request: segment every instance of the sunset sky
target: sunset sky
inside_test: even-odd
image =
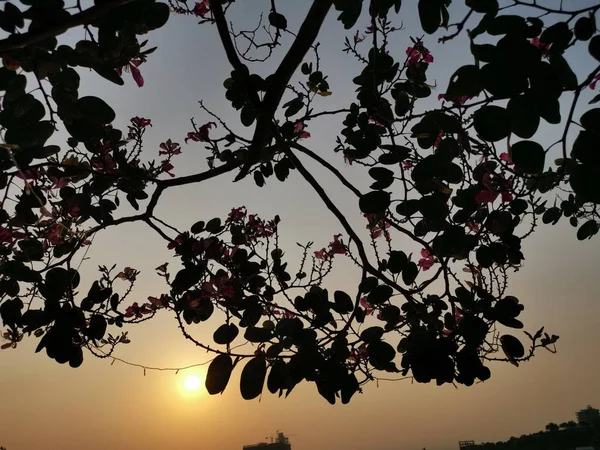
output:
[[[15,350],[0,351],[0,445],[10,450],[163,450],[237,450],[282,430],[291,440],[293,450],[443,450],[458,449],[458,440],[493,441],[538,431],[548,423],[575,420],[575,411],[589,404],[600,407],[600,286],[597,282],[600,263],[600,237],[582,243],[575,238],[576,231],[563,220],[556,226],[542,226],[524,243],[525,267],[510,277],[509,291],[525,304],[523,320],[531,332],[545,325],[547,332],[560,335],[557,355],[544,351],[518,368],[508,364],[492,364],[492,379],[469,388],[414,384],[409,381],[371,383],[347,405],[329,405],[317,392],[314,384],[301,383],[286,400],[265,393],[260,400],[242,401],[239,391],[239,367],[223,395],[209,396],[204,389],[191,394],[182,388],[184,378],[192,373],[204,377],[206,366],[175,372],[146,370],[86,355],[84,365],[77,369],[59,365],[42,353],[34,354],[38,339],[28,339]],[[206,152],[200,144],[183,145],[192,117],[200,124],[210,120],[198,107],[198,99],[239,131],[239,117],[224,97],[222,82],[231,72],[214,27],[209,24],[199,25],[193,17],[173,16],[165,27],[148,35],[150,45],[159,48],[140,69],[147,83],[139,89],[127,73],[123,88],[82,72],[81,95],[96,95],[105,99],[117,111],[117,126],[125,130],[130,117],[141,116],[153,120],[143,147],[147,159],[158,158],[158,144],[170,138],[182,144],[183,154],[174,160],[176,176],[206,170]],[[269,179],[266,188],[257,188],[250,177],[234,185],[232,173],[213,181],[166,192],[158,215],[185,230],[197,220],[225,217],[232,207],[243,206],[267,219],[280,214],[282,243],[292,267],[300,259],[296,242],[314,241],[319,249],[342,229],[296,172],[284,183]],[[97,264],[135,267],[141,272],[134,296],[141,302],[167,291],[153,268],[173,259],[164,242],[142,225],[124,225],[97,236],[82,268],[82,287],[94,279]],[[162,311],[154,320],[128,328],[132,344],[119,347],[115,355],[130,362],[153,367],[180,367],[206,362],[212,357],[183,339],[169,313]],[[352,30],[345,31],[332,12],[320,35],[322,71],[328,76],[333,95],[320,100],[318,108],[331,109],[346,107],[355,90],[350,80],[361,70],[352,57],[341,52],[344,38],[369,26],[364,16]],[[453,70],[471,61],[464,35],[441,47],[435,37],[425,36],[424,43],[436,58],[428,74],[439,86],[426,107],[434,108]],[[306,145],[340,168],[362,188],[368,186],[368,177],[359,169],[349,167],[332,150],[343,116],[309,124]],[[395,35],[394,57],[403,59],[411,36],[420,37],[415,1],[405,0],[400,16],[391,16],[406,28]],[[354,198],[316,167],[313,171],[358,229],[366,231]],[[230,20],[251,28],[268,0],[236,1]],[[331,289],[355,290],[357,275],[349,261],[341,261],[324,285]],[[582,44],[569,60],[579,75],[588,73],[594,66]],[[292,29],[296,29],[310,3],[283,1],[295,4],[282,9]],[[543,143],[549,144],[561,131],[545,127],[535,137]],[[280,50],[271,62],[253,69],[266,77],[283,55]],[[595,4],[594,0],[564,0],[565,8]],[[210,340],[213,330],[197,325],[196,335]],[[587,92],[575,117],[582,115],[592,94]],[[419,251],[397,239],[396,248]],[[69,34],[66,39],[82,39],[81,30]],[[460,4],[455,17],[462,17]]]

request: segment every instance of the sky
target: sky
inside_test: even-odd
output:
[[[263,440],[281,430],[289,436],[294,450],[406,450],[411,449],[448,450],[458,448],[458,440],[495,441],[541,430],[549,422],[575,420],[575,411],[589,404],[600,406],[600,353],[596,347],[600,339],[600,287],[596,281],[600,259],[600,240],[576,241],[575,230],[562,222],[556,226],[542,226],[524,243],[525,267],[510,277],[510,291],[526,305],[523,320],[531,331],[545,325],[548,332],[560,335],[557,354],[543,352],[518,368],[507,364],[492,364],[492,379],[469,388],[415,384],[408,381],[371,383],[347,405],[330,405],[318,395],[313,384],[302,383],[286,400],[267,394],[251,402],[240,399],[237,370],[223,395],[209,396],[203,389],[192,394],[181,388],[186,375],[204,376],[206,365],[177,372],[146,370],[116,361],[94,359],[88,354],[82,367],[75,370],[33,352],[37,343],[33,338],[0,354],[0,444],[11,450],[139,449],[156,450],[163,448],[229,450]],[[149,35],[149,44],[159,48],[141,68],[146,84],[138,89],[129,74],[125,74],[126,86],[119,88],[94,76],[82,75],[82,92],[103,97],[117,112],[117,124],[124,129],[131,116],[151,118],[143,155],[157,158],[158,144],[169,138],[182,144],[193,116],[202,124],[210,119],[198,108],[198,99],[238,130],[238,117],[224,98],[222,83],[230,71],[213,25],[200,25],[192,18],[173,16],[167,26]],[[294,242],[314,241],[316,246],[326,245],[341,228],[296,172],[284,183],[270,181],[266,188],[258,189],[250,179],[232,184],[233,174],[209,182],[167,192],[158,210],[159,216],[184,229],[196,221],[225,216],[232,207],[243,205],[265,218],[280,214],[283,246],[292,265],[299,256]],[[83,285],[93,277],[98,264],[130,266],[142,271],[135,292],[140,301],[165,291],[153,268],[173,258],[162,242],[143,226],[126,225],[99,235],[82,265]],[[130,362],[152,367],[173,368],[205,363],[211,357],[180,337],[172,317],[163,312],[151,321],[129,328],[132,343],[118,348],[116,356]],[[346,32],[331,13],[319,37],[322,70],[329,78],[333,95],[320,100],[319,108],[335,109],[346,106],[354,91],[350,81],[360,68],[342,49],[344,38],[369,25],[364,16],[354,28]],[[339,154],[333,154],[334,130],[340,130],[341,117],[309,124],[307,146],[340,168],[364,190],[369,180],[358,170],[344,165]],[[428,35],[423,41],[436,58],[430,71],[440,86],[427,107],[435,107],[437,95],[454,69],[469,62],[463,37],[441,47]],[[401,59],[411,36],[420,37],[414,3],[407,0],[396,20],[404,22],[405,30],[397,33],[391,50]],[[189,144],[174,162],[176,176],[205,170],[205,152],[199,144]],[[237,1],[231,11],[231,21],[249,26],[255,22],[264,0]],[[308,165],[344,211],[356,210],[356,202],[321,170]],[[332,289],[345,289],[357,276],[350,263],[342,260],[326,284]],[[287,16],[291,29],[296,29],[309,2],[290,2],[280,10]],[[570,60],[579,75],[590,71],[593,65],[581,47]],[[275,53],[272,61],[253,69],[268,76],[283,54]],[[557,131],[546,126],[535,137],[548,144]],[[564,0],[564,8],[595,3],[587,0]],[[212,331],[198,327],[195,335],[209,339]],[[364,228],[360,217],[355,213],[350,222]],[[81,32],[71,32],[65,39],[81,39]],[[405,249],[405,242],[397,241],[398,248]]]

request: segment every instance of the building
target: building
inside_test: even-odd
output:
[[[271,442],[261,442],[256,444],[248,445],[243,446],[243,450],[291,450],[291,445],[288,438],[281,432],[278,430],[276,439],[270,438]]]
[[[600,420],[600,410],[593,408],[588,404],[587,408],[581,410],[576,413],[577,420],[579,425],[591,425],[596,421]]]
[[[474,441],[470,440],[468,441],[459,441],[459,449],[462,450],[466,450],[475,449],[476,447]]]

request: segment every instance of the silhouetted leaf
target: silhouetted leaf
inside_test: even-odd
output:
[[[215,333],[214,331],[213,337],[214,341],[218,344],[224,345],[229,344],[233,342],[239,333],[238,327],[234,324],[223,324],[216,329]]]
[[[510,134],[511,126],[511,119],[509,114],[506,109],[498,106],[484,106],[475,112],[473,119],[474,119],[474,126],[481,139],[492,142],[495,142],[505,138]]]
[[[535,141],[521,141],[512,145],[512,153],[511,158],[517,169],[525,173],[535,174],[543,171],[545,160],[545,153],[543,147]]]
[[[363,195],[362,195],[359,201],[359,206],[361,211],[366,214],[373,214],[382,213],[386,211],[390,204],[391,200],[389,192],[379,191],[372,191],[368,193]]]
[[[86,119],[99,124],[108,124],[114,121],[116,115],[113,109],[103,100],[97,97],[88,96],[79,98],[77,102],[77,106]]]
[[[504,335],[500,337],[501,346],[503,351],[509,359],[513,360],[516,359],[521,358],[525,355],[525,351],[523,346],[521,342],[515,337],[511,335]]]
[[[225,354],[217,355],[210,364],[208,369],[205,381],[205,387],[210,395],[221,393],[225,390],[231,375],[233,368],[233,364],[231,356]]]
[[[261,395],[266,375],[267,367],[264,357],[258,356],[253,358],[247,363],[242,372],[240,382],[240,391],[243,399],[250,400],[255,398]]]

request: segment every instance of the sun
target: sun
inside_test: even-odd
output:
[[[189,375],[184,379],[183,384],[184,390],[190,393],[196,392],[200,389],[202,384],[201,382],[201,378],[197,375]]]

